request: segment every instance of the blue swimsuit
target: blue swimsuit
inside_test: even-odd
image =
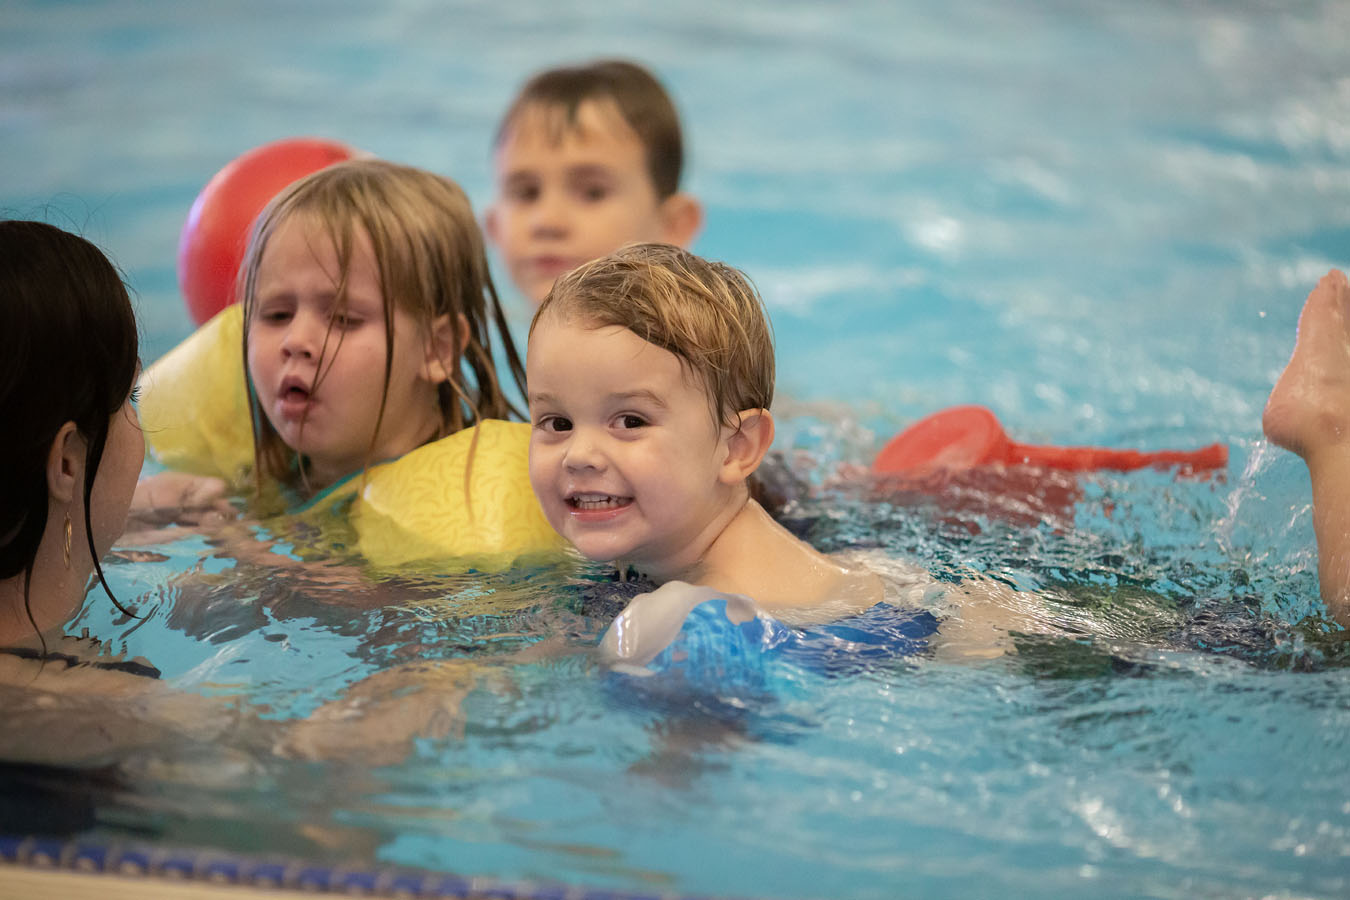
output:
[[[855,674],[889,661],[922,652],[938,629],[938,618],[925,610],[877,604],[861,614],[822,625],[797,630],[763,614],[736,625],[727,618],[727,601],[716,597],[699,604],[689,613],[677,637],[645,667],[652,677],[631,679],[642,684],[641,690],[668,694],[690,692],[726,697],[764,696],[773,693],[772,684],[794,679],[804,671],[827,677]],[[798,672],[782,671],[775,678],[775,670],[782,665],[795,668]]]

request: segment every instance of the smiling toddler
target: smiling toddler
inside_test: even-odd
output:
[[[773,439],[774,352],[769,325],[760,297],[741,272],[670,245],[640,243],[583,266],[559,279],[540,307],[531,326],[527,357],[527,385],[531,420],[530,473],[533,488],[550,523],[586,557],[634,568],[659,584],[678,581],[753,598],[764,609],[793,624],[825,621],[869,608],[884,598],[881,580],[869,571],[848,568],[812,549],[773,520],[750,495],[747,480],[761,462]]]

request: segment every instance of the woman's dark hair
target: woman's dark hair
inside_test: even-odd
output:
[[[85,239],[39,221],[0,221],[0,417],[9,436],[0,442],[0,579],[24,573],[25,611],[33,622],[28,592],[35,559],[47,522],[49,494],[45,469],[52,442],[65,422],[74,422],[87,447],[83,488],[85,530],[98,579],[116,605],[98,559],[90,518],[90,497],[113,417],[129,397],[138,366],[138,332],[131,304],[120,274],[99,249]]]

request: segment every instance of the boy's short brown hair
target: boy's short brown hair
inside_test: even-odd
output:
[[[740,271],[723,263],[706,260],[673,245],[649,243],[632,245],[580,267],[559,278],[536,312],[530,328],[530,334],[546,314],[575,318],[597,327],[622,326],[650,343],[674,354],[705,385],[714,417],[721,424],[735,426],[737,411],[771,408],[775,377],[773,337],[763,301],[748,278]]]
[[[578,110],[587,101],[612,103],[628,126],[633,129],[645,149],[648,171],[659,199],[665,199],[678,191],[683,163],[683,143],[679,117],[670,96],[655,77],[643,67],[625,60],[601,60],[586,64],[553,68],[534,75],[521,89],[505,114],[496,134],[494,146],[499,146],[525,110],[534,109],[557,113],[551,125],[555,139],[560,139],[566,129],[576,127]]]

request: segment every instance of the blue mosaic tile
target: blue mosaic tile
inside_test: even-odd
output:
[[[488,878],[467,879],[453,875],[392,869],[348,870],[296,861],[279,861],[164,848],[153,849],[0,834],[0,861],[42,867],[221,884],[235,884],[361,896],[404,898],[440,898],[444,900],[644,900],[708,900],[703,898],[628,893],[610,890],[589,890],[565,885],[503,882]]]
[[[355,891],[374,892],[377,888],[378,877],[377,873],[365,871],[343,872],[332,879],[332,889],[351,893]]]
[[[440,898],[455,898],[455,900],[465,900],[473,895],[472,887],[469,882],[461,878],[453,876],[445,876],[435,880],[427,891],[425,895]]]
[[[382,885],[383,889],[393,894],[414,897],[426,896],[425,889],[428,880],[425,876],[405,873],[400,873],[392,876]]]
[[[242,867],[238,861],[225,858],[215,858],[200,866],[199,871],[199,876],[207,880],[218,883],[228,883],[233,884],[239,881]]]
[[[61,840],[33,838],[27,848],[25,855],[25,861],[31,865],[53,867],[61,865],[65,845]]]
[[[151,859],[148,853],[138,850],[126,850],[119,854],[116,860],[116,872],[128,875],[146,875],[151,869]]]
[[[15,863],[20,861],[20,854],[23,852],[25,843],[27,839],[22,837],[0,836],[0,858],[7,862]]]
[[[71,867],[81,871],[92,872],[103,872],[107,867],[110,855],[110,851],[105,846],[93,844],[79,844],[74,847],[69,862]]]
[[[286,882],[287,866],[283,864],[274,862],[260,862],[246,867],[241,876],[241,880],[254,885],[266,887],[280,887]]]
[[[301,869],[295,874],[293,882],[287,885],[302,890],[329,890],[333,883],[334,870],[327,867],[308,866]]]
[[[573,895],[569,893],[569,889],[565,886],[557,885],[541,885],[536,887],[529,891],[528,896],[531,900],[569,900]]]
[[[196,869],[195,861],[192,857],[176,854],[159,859],[153,868],[156,873],[164,877],[190,879],[194,876]]]

